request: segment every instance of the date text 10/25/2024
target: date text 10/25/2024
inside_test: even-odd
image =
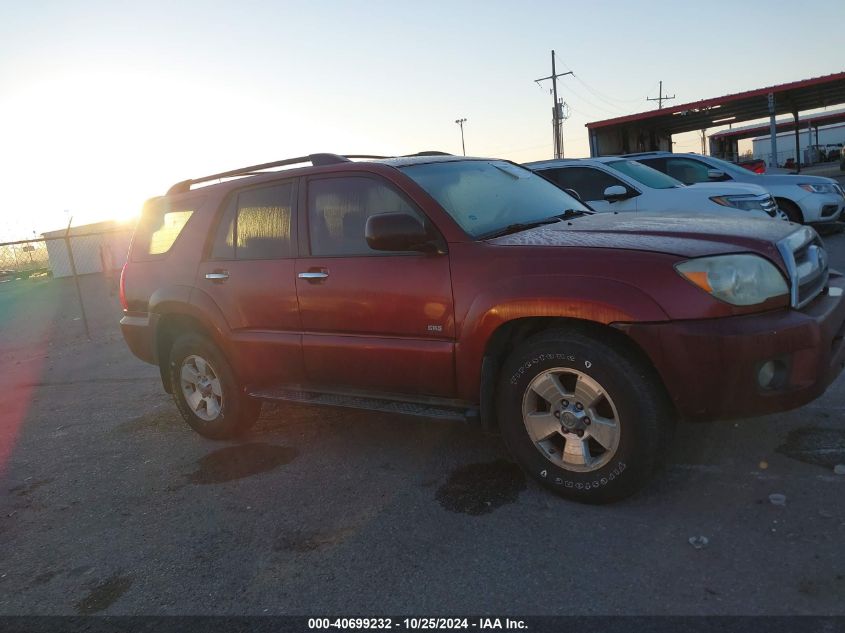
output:
[[[527,627],[525,620],[505,618],[448,618],[423,617],[419,618],[308,618],[308,628],[312,630],[345,629],[351,630],[372,629],[391,630],[389,629],[406,630],[523,630]]]

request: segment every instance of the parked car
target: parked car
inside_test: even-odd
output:
[[[667,211],[697,215],[701,213],[740,214],[746,217],[786,219],[785,215],[779,212],[772,196],[763,188],[745,184],[721,183],[690,186],[633,160],[616,157],[601,157],[589,159],[559,159],[527,163],[526,166],[539,173],[562,188],[575,190],[581,199],[598,211],[647,211],[656,212]]]
[[[731,182],[761,185],[774,196],[779,208],[785,212],[793,222],[810,224],[836,222],[845,210],[845,193],[838,183],[830,178],[800,174],[754,174],[731,163],[714,157],[686,153],[676,154],[668,152],[651,152],[625,155],[676,178],[687,184],[710,182]]]
[[[764,160],[760,159],[754,159],[750,159],[740,160],[737,164],[741,167],[750,171],[757,174],[762,174],[766,173],[766,164]]]
[[[622,498],[641,487],[667,449],[667,433],[675,419],[704,420],[771,413],[797,407],[819,396],[845,366],[843,276],[828,270],[826,253],[814,230],[789,223],[718,216],[592,213],[571,195],[527,169],[504,160],[425,155],[353,162],[347,157],[320,154],[239,169],[179,183],[145,204],[121,278],[122,331],[129,348],[141,359],[158,366],[165,391],[172,393],[185,422],[206,438],[225,439],[247,432],[258,417],[262,401],[293,401],[467,421],[500,432],[515,459],[543,485],[568,498],[594,503]]]

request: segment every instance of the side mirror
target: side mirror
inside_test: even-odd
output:
[[[382,251],[432,251],[437,249],[431,242],[431,237],[424,226],[417,218],[405,213],[384,213],[370,216],[366,221],[365,230],[365,238],[371,249]]]
[[[564,191],[579,201],[583,201],[579,193],[575,190],[571,188],[565,188]]]
[[[604,199],[611,203],[625,199],[629,197],[627,190],[624,186],[618,185],[614,185],[606,188],[604,191]]]
[[[716,169],[708,169],[707,172],[708,178],[711,180],[720,180],[725,178],[726,174],[724,171]]]

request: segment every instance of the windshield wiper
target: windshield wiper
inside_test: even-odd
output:
[[[538,227],[539,226],[556,223],[560,221],[569,219],[583,215],[591,214],[591,212],[585,210],[567,209],[563,213],[536,221],[520,223],[513,223],[502,228],[482,235],[479,239],[490,239],[507,235]]]

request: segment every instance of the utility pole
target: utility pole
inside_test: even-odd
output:
[[[675,95],[667,96],[663,96],[662,89],[662,79],[659,83],[659,98],[646,98],[647,101],[658,101],[658,109],[662,109],[662,102],[665,100],[670,100],[675,98]]]
[[[553,87],[552,91],[554,100],[553,107],[553,128],[554,150],[554,157],[558,159],[563,157],[561,126],[562,116],[562,104],[558,101],[557,82],[557,78],[567,75],[573,75],[572,71],[559,74],[556,73],[555,60],[555,51],[551,50],[552,68],[552,73],[550,76],[535,80],[536,83],[551,79]]]
[[[454,122],[459,125],[461,130],[461,134],[462,146],[463,155],[466,156],[464,137],[463,124],[468,120],[465,118],[460,118]]]

